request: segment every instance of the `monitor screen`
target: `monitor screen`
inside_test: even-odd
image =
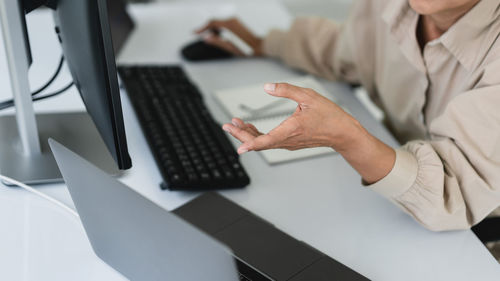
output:
[[[74,81],[88,112],[107,147],[120,169],[126,169],[131,167],[131,160],[128,152],[123,119],[112,40],[109,26],[106,0],[59,0],[54,15],[56,28],[66,61]]]

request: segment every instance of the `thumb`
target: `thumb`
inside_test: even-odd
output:
[[[307,94],[306,89],[286,83],[266,83],[264,86],[264,90],[269,94],[277,97],[281,97],[290,99],[295,101],[298,103],[304,103],[306,100],[308,95]]]

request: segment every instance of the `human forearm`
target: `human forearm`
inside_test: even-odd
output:
[[[268,84],[264,86],[265,91],[274,96],[292,99],[298,103],[295,113],[277,127],[266,134],[262,134],[252,124],[246,124],[241,120],[233,118],[233,123],[224,125],[224,129],[243,142],[238,150],[239,154],[254,150],[261,150],[277,148],[293,150],[305,148],[322,146],[331,147],[341,154],[360,174],[366,182],[373,183],[381,179],[390,172],[395,162],[395,151],[391,148],[367,132],[356,119],[346,112],[339,106],[313,90],[297,87],[292,85],[279,83],[280,84]]]
[[[390,172],[394,165],[395,161],[395,150],[384,143],[369,133],[358,121],[349,116],[344,122],[343,128],[341,135],[334,137],[332,143],[332,147],[345,158],[348,163],[358,172],[366,183],[370,184],[378,181],[386,176]]]

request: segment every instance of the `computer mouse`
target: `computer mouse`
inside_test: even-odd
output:
[[[183,47],[181,51],[182,55],[186,60],[191,61],[200,61],[213,60],[226,59],[234,57],[232,53],[207,43],[202,40],[198,40],[187,45]]]

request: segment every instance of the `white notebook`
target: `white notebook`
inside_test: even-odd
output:
[[[295,111],[297,103],[288,99],[274,97],[264,92],[262,84],[248,86],[221,90],[215,92],[216,100],[220,103],[227,113],[229,118],[237,117],[256,126],[258,130],[264,133],[268,132],[277,126]],[[321,148],[311,148],[294,151],[282,149],[276,149],[261,151],[260,153],[269,164],[274,164],[326,154],[335,153],[331,148],[319,147]],[[283,81],[298,86],[313,89],[319,93],[326,95],[327,93],[321,85],[311,75]]]

